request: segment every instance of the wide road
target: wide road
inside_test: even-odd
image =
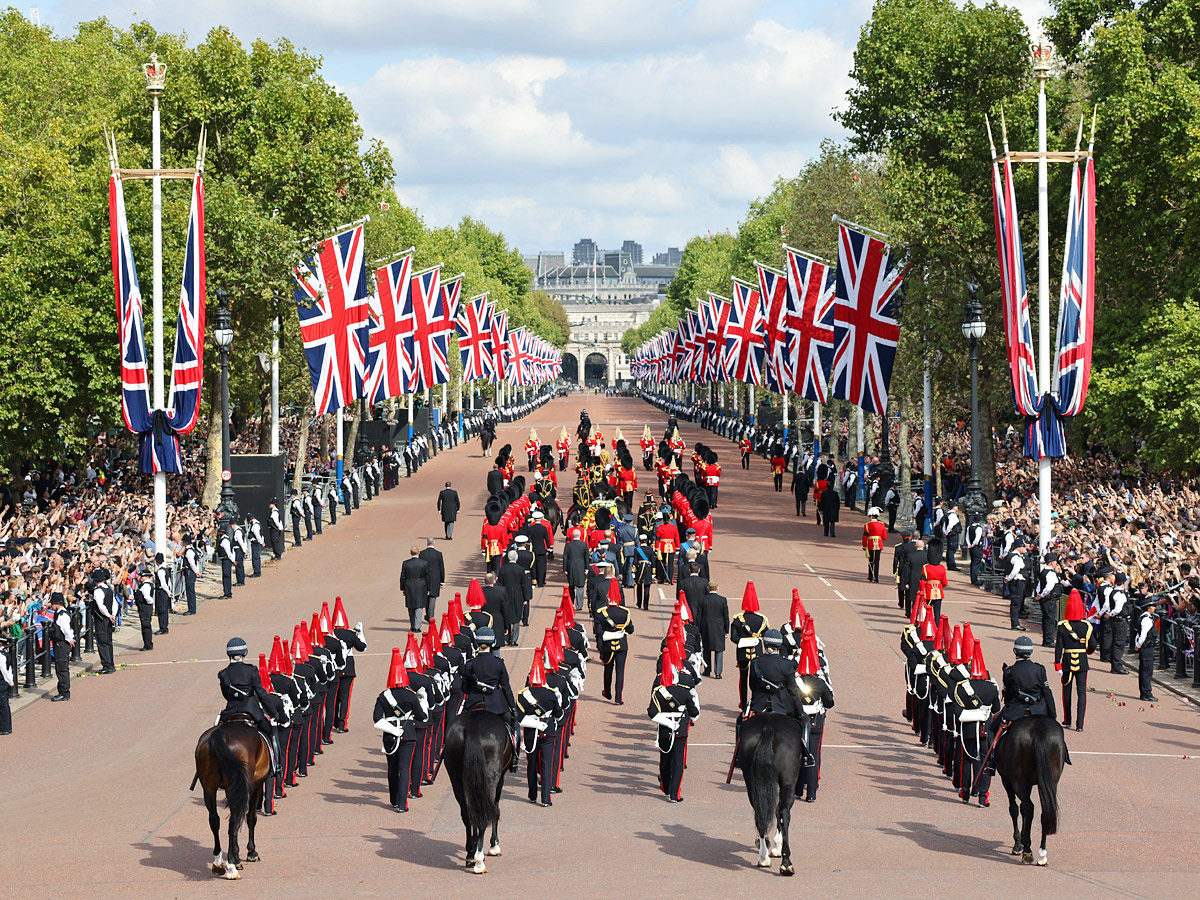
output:
[[[0,857],[0,895],[26,898],[59,891],[86,898],[240,897],[371,896],[439,897],[486,891],[489,897],[735,896],[752,891],[843,897],[1013,896],[1190,897],[1200,852],[1195,830],[1200,722],[1196,709],[1170,694],[1154,707],[1137,702],[1136,678],[1095,673],[1085,733],[1067,735],[1074,762],[1061,781],[1062,832],[1049,841],[1049,869],[1028,868],[1009,855],[1010,825],[998,778],[990,810],[964,805],[902,720],[903,680],[893,589],[865,583],[859,516],[844,515],[836,541],[823,538],[813,519],[796,519],[789,494],[774,494],[766,464],[757,457],[743,473],[732,444],[684,423],[683,438],[716,446],[724,467],[711,570],[736,614],[746,578],[752,578],[773,624],[786,618],[792,587],[798,588],[827,647],[837,701],[826,728],[822,785],[817,803],[794,806],[792,839],[798,874],[790,883],[754,867],[752,814],[739,776],[725,786],[737,696],[736,668],[700,687],[702,715],[691,736],[682,805],[669,805],[657,789],[654,729],[645,712],[657,649],[671,610],[665,599],[635,616],[624,707],[600,699],[601,670],[594,660],[578,713],[578,730],[554,807],[539,809],[525,802],[524,769],[505,786],[500,833],[504,854],[481,880],[463,871],[463,828],[445,775],[403,816],[387,805],[383,757],[369,719],[374,696],[383,688],[391,647],[404,644],[407,625],[396,577],[409,546],[441,531],[434,497],[451,480],[465,503],[453,543],[445,543],[450,595],[481,572],[478,540],[489,460],[473,442],[441,455],[401,486],[366,505],[226,600],[209,602],[194,619],[180,619],[154,653],[125,655],[115,677],[79,679],[69,704],[35,703],[17,716],[14,735],[0,740],[0,805],[7,845]],[[229,636],[246,637],[254,657],[337,594],[343,597],[350,619],[364,621],[370,652],[360,655],[350,728],[258,829],[262,862],[248,865],[236,886],[209,875],[210,833],[199,792],[188,792],[195,741],[222,706],[215,677]],[[553,401],[522,422],[500,428],[500,440],[521,449],[531,424],[545,441],[576,425],[581,404],[608,437],[618,424],[634,443],[647,421],[661,435],[665,416],[639,400],[578,395]],[[974,591],[956,578],[945,607],[954,622],[970,621],[994,673],[1011,655],[1011,634],[1000,601]],[[531,642],[551,621],[564,579],[552,568],[551,584],[535,596],[534,625],[522,647],[503,652],[514,680],[523,682],[532,658]],[[1049,668],[1049,651],[1034,654]]]

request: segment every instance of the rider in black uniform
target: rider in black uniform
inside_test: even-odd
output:
[[[1022,635],[1015,640],[1013,649],[1016,660],[1012,665],[1005,665],[1003,672],[1003,709],[989,722],[989,735],[994,740],[1003,722],[1010,721],[1027,716],[1047,716],[1056,719],[1056,705],[1045,667],[1032,661],[1033,643],[1028,636]],[[988,771],[993,775],[998,747],[993,751]]]
[[[226,651],[231,662],[218,673],[221,692],[227,703],[219,718],[222,723],[235,714],[244,714],[250,717],[270,745],[276,778],[281,774],[281,757],[275,728],[268,720],[268,716],[280,721],[284,712],[281,699],[264,688],[259,670],[254,666],[243,661],[248,651],[247,643],[241,638],[234,638],[228,641]]]
[[[477,629],[475,637],[480,646],[478,655],[466,663],[463,674],[464,711],[482,703],[485,709],[504,718],[507,724],[512,728],[516,704],[506,666],[502,658],[494,652],[496,637],[494,630],[486,626]]]
[[[769,712],[781,713],[797,720],[801,726],[804,744],[804,765],[813,765],[813,760],[808,752],[809,734],[809,717],[803,713],[804,701],[796,681],[797,663],[793,660],[780,655],[779,651],[783,643],[782,632],[770,627],[763,636],[764,653],[750,661],[748,679],[750,694],[749,709],[754,714]]]

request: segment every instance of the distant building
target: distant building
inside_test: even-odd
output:
[[[670,247],[667,251],[655,254],[652,260],[653,265],[661,265],[677,267],[681,264],[682,257],[682,253],[678,247]]]
[[[633,240],[625,240],[622,245],[621,249],[621,253],[626,255],[632,260],[633,264],[640,265],[643,261],[643,248],[641,244]]]
[[[572,253],[572,261],[575,265],[586,264],[592,264],[596,259],[598,255],[598,248],[594,240],[590,238],[583,238],[575,243]]]

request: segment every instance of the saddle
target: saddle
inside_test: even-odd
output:
[[[258,730],[258,726],[254,719],[250,714],[243,712],[232,712],[234,713],[222,714],[218,720],[218,724],[242,723],[253,729]]]

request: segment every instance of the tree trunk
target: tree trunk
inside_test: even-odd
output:
[[[361,410],[364,401],[355,401],[350,408],[350,416],[349,429],[344,447],[344,468],[352,468],[354,464],[355,449],[360,423],[362,417]]]
[[[300,416],[300,430],[294,471],[292,483],[292,489],[298,492],[301,490],[303,477],[307,462],[307,452],[310,424],[312,416],[307,408],[302,406]],[[308,398],[311,403],[313,395],[310,388]]]
[[[913,404],[900,400],[899,427],[897,455],[899,460],[899,475],[896,485],[900,501],[898,513],[898,517],[906,520],[912,517],[912,501],[910,488],[912,469],[911,449],[909,443],[909,419]]]
[[[219,373],[218,377],[209,379],[211,388],[210,395],[210,420],[207,441],[207,458],[205,485],[203,493],[203,502],[211,512],[215,510],[220,500],[222,461],[220,382]]]

